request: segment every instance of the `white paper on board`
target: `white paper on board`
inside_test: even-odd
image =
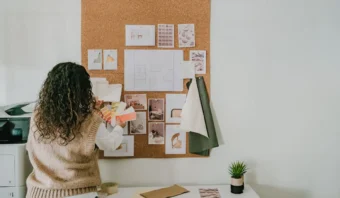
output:
[[[123,136],[124,138],[121,144],[121,148],[117,150],[112,152],[110,151],[105,151],[104,149],[104,156],[107,157],[119,157],[130,156],[134,156],[134,136]]]
[[[157,42],[157,46],[160,48],[174,48],[174,38],[175,40],[174,33],[174,24],[158,24],[158,31],[157,38],[158,36]]]
[[[155,46],[155,25],[126,25],[125,28],[125,34],[126,42],[126,46]]]
[[[89,49],[88,52],[88,69],[91,70],[101,70],[102,68],[102,50],[100,49]]]
[[[195,47],[195,25],[193,24],[179,24],[178,27],[178,32],[179,46],[180,48],[187,47]]]
[[[122,89],[122,85],[120,84],[110,84],[102,88],[105,89],[105,92],[100,92],[99,99],[99,100],[103,100],[105,102],[119,102],[121,98]]]
[[[90,78],[92,85],[92,91],[97,98],[99,99],[97,100],[102,100],[105,102],[120,102],[122,90],[122,85],[120,84],[109,84],[109,82],[105,79],[107,78]]]
[[[124,69],[124,85],[125,91],[183,91],[183,79],[181,73],[181,63],[183,60],[183,50],[125,50],[124,54],[125,58]]]
[[[104,70],[117,70],[117,56],[118,58],[117,50],[113,49],[109,50],[104,50]]]
[[[180,123],[181,121],[181,116],[182,110],[186,100],[186,94],[166,94],[166,123]]]
[[[194,63],[195,73],[198,74],[206,74],[206,51],[204,50],[190,50],[190,60]]]
[[[195,77],[195,67],[194,62],[190,61],[182,61],[181,66],[181,74],[183,79],[191,79]]]
[[[107,78],[90,78],[90,79],[92,86],[92,91],[96,97],[97,96],[101,94],[98,93],[103,92],[103,88],[105,92],[106,91],[106,87],[108,83],[109,82],[105,79]]]
[[[196,80],[196,78],[193,78],[187,95],[186,101],[182,110],[180,128],[185,131],[189,131],[197,133],[202,135],[208,137],[205,121],[198,90]]]

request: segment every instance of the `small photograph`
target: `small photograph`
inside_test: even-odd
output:
[[[160,98],[155,98],[153,99],[149,99],[149,103],[148,101],[149,107],[149,121],[164,121],[164,99]]]
[[[151,122],[149,123],[148,132],[148,137],[149,135],[148,143],[151,144],[164,144],[164,136],[165,134],[164,123],[155,122]]]
[[[166,125],[166,138],[165,153],[168,154],[186,154],[186,132],[180,129],[179,126],[180,125]]]
[[[136,120],[132,121],[130,121],[130,134],[134,134],[132,135],[139,134],[146,134],[146,112],[136,112]]]
[[[199,189],[200,194],[201,198],[221,198],[221,197],[217,188],[213,188],[215,189]]]
[[[127,105],[127,109],[128,108],[131,106],[136,110],[147,110],[147,101],[146,94],[126,94],[125,97],[125,101]]]

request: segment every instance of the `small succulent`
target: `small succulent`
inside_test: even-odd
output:
[[[232,178],[239,179],[246,173],[248,169],[247,168],[246,164],[244,162],[236,161],[237,162],[233,162],[229,167],[229,172]]]

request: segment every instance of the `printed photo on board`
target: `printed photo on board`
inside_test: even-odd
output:
[[[193,63],[194,61],[195,69],[195,73],[198,74],[206,74],[206,51],[204,50],[191,50],[190,53],[190,59]]]
[[[109,157],[119,157],[130,156],[134,156],[134,136],[124,136],[124,138],[120,146],[114,151],[104,151],[104,156]]]
[[[180,129],[179,126],[180,125],[166,125],[166,141],[165,145],[166,149],[165,153],[168,154],[186,154],[186,132]]]
[[[131,106],[136,110],[147,110],[147,103],[146,94],[128,94],[126,95],[125,96],[125,101],[127,105],[127,109],[128,108]]]
[[[158,98],[154,98],[156,99],[149,99],[149,121],[164,121],[164,99]]]
[[[182,109],[185,103],[186,99],[186,94],[166,94],[166,99],[167,103],[166,108],[166,123],[180,123],[181,121],[181,117]]]
[[[104,50],[104,70],[117,70],[117,50],[113,49],[111,50]]]
[[[136,120],[130,122],[130,134],[146,134],[146,112],[137,112],[136,115]]]
[[[195,47],[195,25],[193,24],[179,24],[178,27],[178,32],[179,46],[180,48],[185,47]]]
[[[164,133],[165,135],[164,123],[152,122],[149,123],[148,132],[148,137],[149,135],[148,143],[151,144],[164,144]]]
[[[101,70],[102,68],[102,50],[100,49],[92,49],[88,50],[88,69],[91,70]]]
[[[157,42],[158,44],[157,46],[161,48],[173,48],[174,46],[174,24],[158,24],[158,38]]]

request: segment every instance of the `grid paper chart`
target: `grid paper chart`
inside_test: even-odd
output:
[[[172,24],[159,24],[158,27],[158,47],[163,48],[174,48],[174,25]]]

